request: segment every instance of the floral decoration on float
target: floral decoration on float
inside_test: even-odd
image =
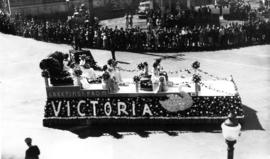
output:
[[[148,63],[140,63],[137,67],[139,73],[126,81],[132,81],[126,85],[121,85],[112,77],[113,75],[104,69],[101,77],[103,83],[93,84],[89,84],[91,87],[85,88],[80,82],[83,72],[80,68],[80,66],[71,68],[73,77],[71,77],[58,67],[61,63],[57,64],[57,59],[48,59],[41,62],[42,75],[45,79],[54,78],[58,80],[56,86],[51,83],[46,87],[47,95],[47,101],[45,107],[45,111],[43,123],[46,126],[55,124],[60,120],[61,122],[81,124],[82,120],[93,121],[98,122],[102,120],[108,122],[112,120],[127,120],[126,123],[131,122],[130,119],[144,119],[144,123],[148,120],[166,120],[166,122],[172,119],[178,121],[195,120],[202,122],[200,119],[208,119],[214,121],[221,120],[228,115],[230,111],[235,111],[239,119],[244,117],[241,101],[239,94],[233,85],[235,85],[234,81],[221,81],[231,85],[233,89],[230,95],[223,91],[219,91],[211,87],[211,91],[215,94],[203,94],[199,93],[201,85],[203,90],[210,89],[206,80],[202,78],[202,72],[199,70],[200,66],[200,62],[196,61],[192,63],[191,68],[174,71],[167,71],[160,76],[157,83],[158,89],[154,90],[150,72],[148,75]],[[66,78],[72,78],[73,83],[67,82],[66,85],[57,85],[62,81],[66,81]],[[168,78],[167,72],[181,75],[176,78],[172,77]],[[136,72],[133,70],[120,69],[118,70],[129,72]],[[54,77],[53,73],[63,75]],[[184,76],[180,78],[183,74],[188,74],[189,77]],[[192,69],[196,70],[193,73]],[[82,119],[75,121],[77,119]]]
[[[172,112],[183,111],[191,107],[193,103],[191,96],[186,93],[182,91],[178,94],[171,94],[167,95],[168,99],[164,101],[159,101],[159,102],[163,108],[165,108],[167,111]]]

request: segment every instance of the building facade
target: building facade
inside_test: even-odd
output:
[[[214,4],[215,2],[215,0],[151,0],[152,3],[154,8],[158,7],[162,10],[169,10],[176,9],[178,7],[185,9],[191,8],[196,6],[205,5]]]
[[[73,9],[80,6],[83,2],[88,8],[89,4],[92,4],[91,8],[96,9],[106,9],[107,11],[114,10],[119,10],[124,9],[128,7],[130,7],[134,5],[136,1],[132,0],[10,0],[11,13],[15,14],[16,13],[20,13],[23,15],[34,15],[32,16],[39,15],[48,14],[61,13],[68,12]]]

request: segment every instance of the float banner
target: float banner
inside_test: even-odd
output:
[[[233,110],[237,116],[243,116],[243,111],[240,96],[190,96],[186,94],[168,94],[170,95],[147,97],[142,96],[132,97],[104,97],[82,98],[69,98],[65,99],[61,98],[57,99],[48,99],[45,108],[45,118],[66,118],[64,119],[73,118],[85,118],[83,117],[92,118],[125,118],[129,117],[133,118],[164,117],[197,117],[195,116],[204,117],[223,117],[228,115]]]

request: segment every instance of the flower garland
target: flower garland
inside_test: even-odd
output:
[[[115,67],[122,71],[129,72],[139,72],[139,70],[133,69],[134,70],[125,69],[121,67],[117,66],[119,67]]]
[[[188,72],[186,73],[191,74],[191,70],[189,69],[179,69],[181,70],[171,71],[165,71],[169,73],[167,74],[177,74],[183,72]]]
[[[200,69],[197,69],[198,71],[208,76],[217,80],[221,80],[230,81],[230,80],[226,78],[222,78],[215,75],[209,73]]]
[[[214,88],[205,84],[206,83],[200,82],[199,83],[200,85],[208,89],[215,91],[219,93],[223,93],[229,95],[230,96],[234,96],[234,94],[221,90]]]

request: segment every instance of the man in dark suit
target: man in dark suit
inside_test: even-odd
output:
[[[25,155],[25,159],[39,159],[40,150],[39,150],[38,146],[34,145],[32,145],[32,140],[31,138],[27,138],[26,137],[25,142],[28,146],[29,147],[26,151]]]

